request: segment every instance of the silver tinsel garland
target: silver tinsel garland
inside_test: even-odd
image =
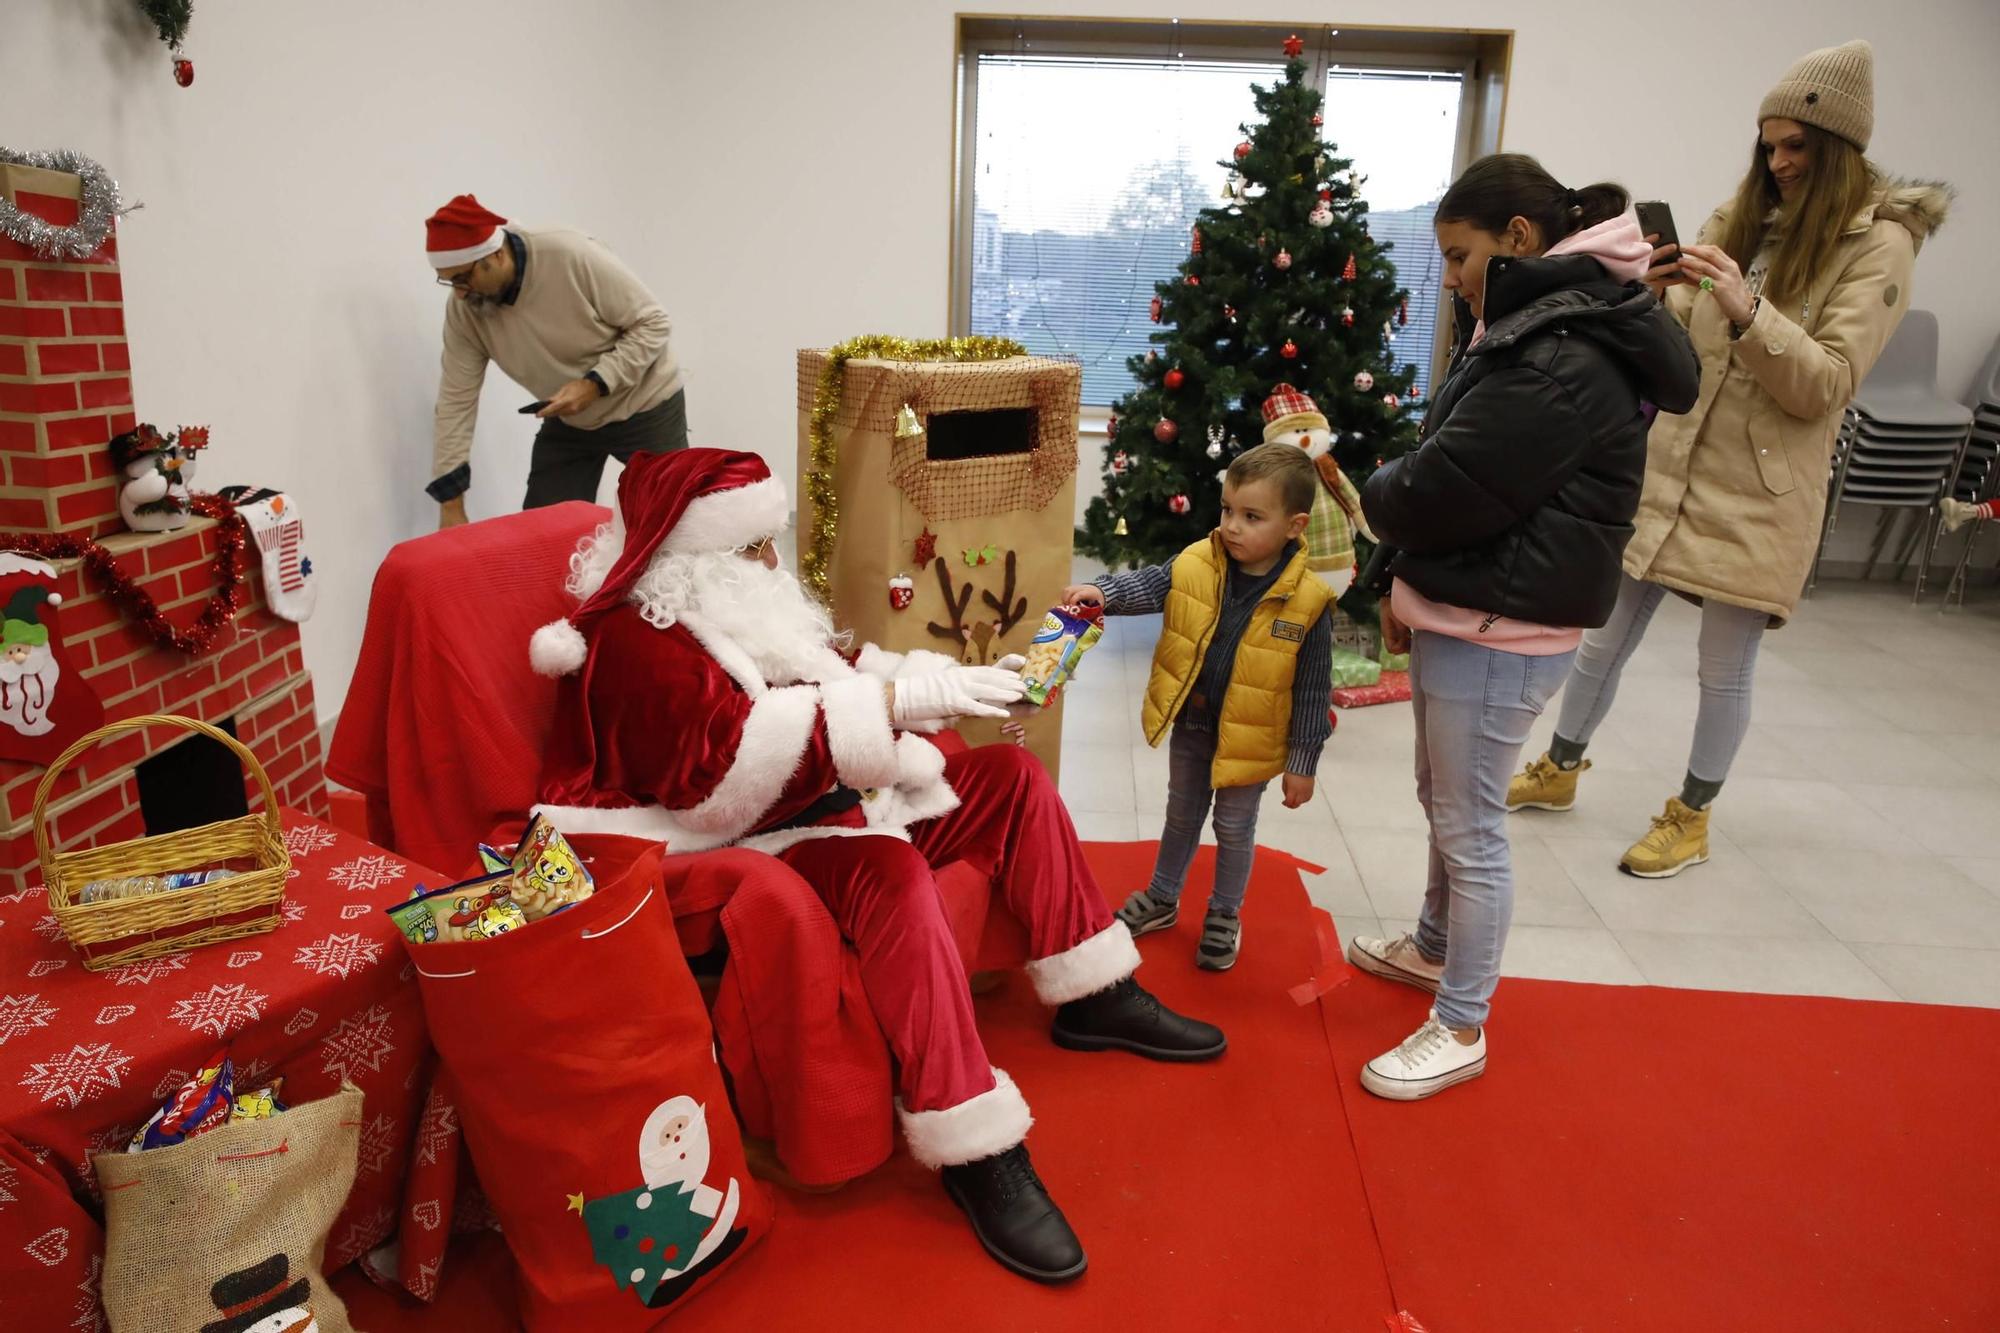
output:
[[[0,234],[29,247],[44,259],[84,260],[97,251],[109,235],[114,219],[140,206],[123,204],[117,183],[92,159],[71,149],[48,152],[18,152],[0,146],[0,163],[29,166],[78,175],[82,181],[79,220],[71,226],[57,226],[26,212],[0,197]]]

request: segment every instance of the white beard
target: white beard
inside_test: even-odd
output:
[[[751,658],[768,684],[783,684],[812,677],[825,667],[830,647],[836,640],[829,614],[789,572],[767,568],[732,551],[679,554],[660,551],[634,586],[628,599],[649,623],[664,630],[685,619],[734,642]],[[582,601],[599,589],[623,549],[623,525],[615,519],[583,540],[571,558],[567,590]]]
[[[17,663],[5,655],[0,655],[0,721],[25,737],[47,734],[54,726],[48,715],[60,669],[48,646],[35,646],[25,661]]]

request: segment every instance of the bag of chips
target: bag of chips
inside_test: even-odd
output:
[[[1024,698],[1037,705],[1046,706],[1054,694],[1072,677],[1081,658],[1102,637],[1101,608],[1093,606],[1060,606],[1048,611],[1027,649],[1025,664],[1019,672],[1027,687]]]

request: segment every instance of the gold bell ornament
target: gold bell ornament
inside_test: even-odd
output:
[[[1114,535],[1123,536],[1129,535],[1126,521],[1124,517],[1120,516],[1114,528]]]
[[[912,406],[906,402],[896,413],[893,435],[896,440],[907,440],[921,437],[924,433],[924,429]]]

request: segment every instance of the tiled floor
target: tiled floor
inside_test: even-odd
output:
[[[1696,706],[1695,609],[1670,597],[1626,675],[1617,705],[1597,737],[1576,811],[1512,817],[1518,901],[1503,970],[1517,976],[2000,1006],[2000,704],[1992,687],[2000,664],[2000,592],[1977,582],[1967,612],[1940,615],[1935,597],[1913,610],[1906,587],[1827,584],[1789,627],[1765,638],[1751,733],[1715,813],[1711,863],[1664,882],[1621,876],[1616,861],[1679,786]],[[1344,712],[1321,765],[1316,799],[1298,812],[1282,809],[1274,783],[1264,806],[1258,840],[1328,867],[1308,881],[1314,899],[1333,913],[1343,935],[1410,930],[1421,899],[1426,836],[1411,777],[1411,710],[1405,704]],[[1166,754],[1143,744],[1137,714],[1159,619],[1115,619],[1067,698],[1061,789],[1086,838],[1157,838],[1166,794]],[[1553,706],[1539,725],[1529,753],[1540,753],[1554,725]]]

